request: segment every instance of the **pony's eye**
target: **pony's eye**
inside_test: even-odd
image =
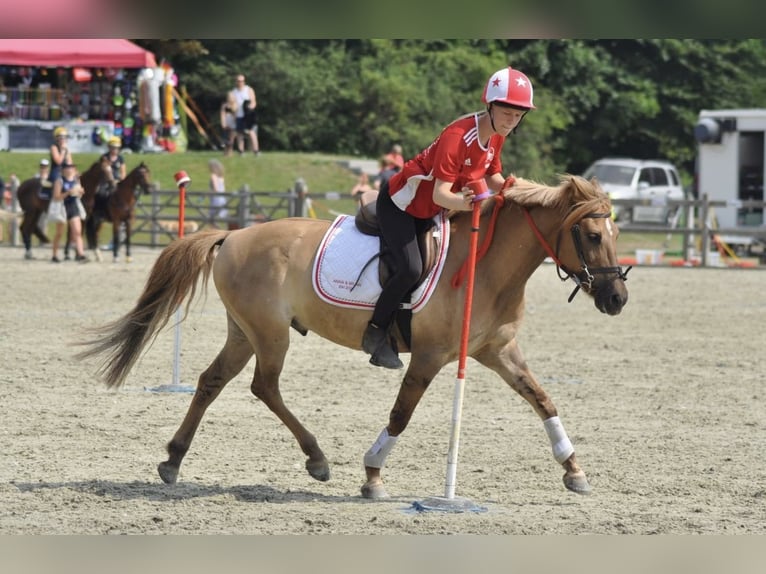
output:
[[[600,244],[601,242],[602,237],[600,233],[589,233],[588,235],[588,239],[594,243],[596,244]]]

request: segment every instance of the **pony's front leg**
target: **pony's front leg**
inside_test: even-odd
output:
[[[121,223],[116,217],[113,222],[113,239],[112,244],[113,258],[113,262],[117,263],[119,260],[119,255],[118,255],[120,243],[120,227]]]
[[[381,432],[376,440],[364,456],[364,463],[366,475],[366,482],[361,488],[362,497],[372,499],[379,499],[388,497],[381,475],[381,471],[400,434],[404,431],[416,407],[439,368],[426,368],[417,365],[417,357],[413,357],[403,380],[394,406],[389,415],[389,423]]]
[[[126,263],[132,263],[131,248],[131,220],[129,219],[124,222],[125,228],[125,241]]]
[[[528,367],[518,346],[515,339],[501,348],[486,350],[473,357],[479,362],[497,373],[518,393],[529,403],[541,419],[552,447],[554,459],[562,465],[565,470],[563,481],[567,489],[580,494],[588,494],[591,490],[586,475],[577,462],[573,446],[558,416],[557,410],[547,394],[541,387]]]

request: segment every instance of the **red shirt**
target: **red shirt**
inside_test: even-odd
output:
[[[435,217],[443,208],[433,202],[433,191],[436,178],[453,183],[451,190],[458,193],[467,182],[503,172],[499,153],[506,138],[494,132],[487,146],[483,147],[478,137],[478,114],[473,114],[456,120],[445,128],[429,147],[405,164],[402,170],[389,179],[389,192],[395,204],[401,209],[415,217],[424,219]]]

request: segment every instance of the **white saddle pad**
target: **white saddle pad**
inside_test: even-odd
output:
[[[336,218],[320,243],[314,263],[312,281],[316,293],[324,301],[337,306],[359,309],[373,309],[382,289],[379,280],[379,262],[377,257],[362,271],[363,267],[379,252],[380,246],[379,238],[363,234],[356,229],[353,215],[341,215]],[[402,307],[411,308],[414,314],[425,306],[434,290],[441,274],[448,249],[449,239],[449,224],[444,214],[440,213],[434,219],[436,225],[431,231],[437,238],[437,261],[426,278],[412,295],[409,303],[403,303]]]

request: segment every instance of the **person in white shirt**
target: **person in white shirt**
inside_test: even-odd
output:
[[[231,93],[236,104],[235,116],[236,128],[235,133],[237,138],[247,137],[250,141],[253,152],[257,155],[261,154],[257,134],[257,126],[256,113],[257,103],[255,91],[252,87],[246,84],[244,75],[239,74],[236,78],[236,84]],[[230,144],[233,148],[233,139],[230,135]],[[241,154],[244,147],[238,146]]]

